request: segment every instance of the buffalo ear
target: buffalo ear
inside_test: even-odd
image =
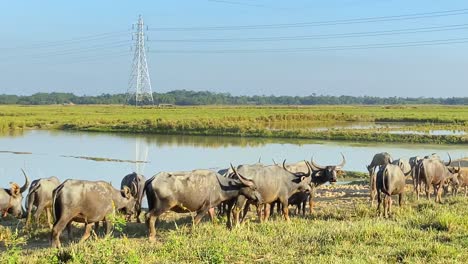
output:
[[[10,182],[10,189],[11,195],[15,197],[17,196],[21,193],[20,186],[18,184]]]
[[[307,178],[306,176],[302,176],[301,178],[301,182],[305,181]]]
[[[131,190],[128,188],[130,187],[124,186],[122,190],[121,191],[122,196],[128,199],[132,196],[131,194]]]

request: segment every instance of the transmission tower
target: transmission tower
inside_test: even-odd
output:
[[[154,103],[152,92],[151,84],[146,56],[144,25],[143,19],[140,14],[138,21],[136,25],[136,30],[134,33],[134,38],[135,42],[134,47],[134,56],[132,66],[131,74],[129,80],[127,96],[127,102],[132,104],[139,105],[145,105],[149,104],[153,105]]]

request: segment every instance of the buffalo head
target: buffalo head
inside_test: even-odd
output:
[[[293,181],[299,184],[299,189],[297,190],[301,191],[310,192],[311,190],[311,180],[312,170],[310,166],[307,161],[304,161],[307,167],[308,171],[306,172],[300,172],[302,171],[297,172],[293,172],[287,169],[286,164],[286,160],[284,160],[282,165],[284,170],[296,176],[296,179],[294,180]]]
[[[128,186],[124,186],[121,190],[120,192],[122,196],[123,200],[122,204],[119,206],[123,212],[124,211],[127,214],[134,214],[137,202],[137,199],[132,195],[132,191],[131,190]]]
[[[9,213],[18,218],[23,217],[22,199],[23,199],[22,193],[26,191],[29,186],[29,179],[24,170],[22,170],[23,174],[25,178],[25,183],[24,185],[20,187],[17,183],[10,183],[10,188],[5,190],[6,195],[9,196],[4,200],[8,200],[7,204],[2,204],[0,205],[3,212],[3,217],[4,217]]]
[[[343,154],[341,153],[342,157],[342,161],[340,164],[336,165],[323,166],[319,165],[313,161],[313,158],[310,163],[312,170],[313,168],[314,174],[313,172],[314,177],[320,177],[322,182],[328,182],[333,183],[337,182],[337,173],[338,171],[342,171],[345,164],[346,164],[346,160]],[[372,173],[371,172],[368,166],[369,173]]]
[[[241,192],[239,193],[245,196],[245,197],[249,199],[257,202],[260,203],[262,202],[262,198],[260,193],[257,189],[257,186],[253,180],[245,177],[239,173],[237,171],[233,166],[234,165],[230,164],[232,172],[238,179],[242,186],[239,191]]]

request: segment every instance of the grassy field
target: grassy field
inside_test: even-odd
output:
[[[253,216],[242,226],[229,231],[224,226],[225,218],[220,218],[218,223],[214,225],[206,221],[195,227],[191,225],[192,217],[185,215],[166,214],[157,225],[157,242],[150,243],[146,237],[146,228],[144,224],[131,223],[123,228],[123,233],[118,233],[113,237],[93,239],[81,244],[67,242],[66,236],[62,237],[65,247],[59,250],[49,248],[48,238],[50,233],[47,229],[25,231],[12,219],[6,227],[0,226],[0,238],[6,245],[0,255],[0,263],[56,263],[60,262],[79,263],[330,263],[464,263],[468,257],[468,199],[461,197],[446,197],[443,204],[435,204],[433,200],[425,200],[415,201],[413,196],[405,197],[405,203],[402,208],[394,207],[393,215],[387,219],[376,216],[375,206],[371,208],[367,199],[367,185],[337,185],[320,188],[316,211],[310,216],[293,216],[291,222],[287,223],[276,215],[270,222],[259,224]],[[84,229],[75,230],[75,240],[80,237]]]
[[[214,107],[138,108],[127,106],[59,106],[0,106],[0,131],[28,129],[58,129],[109,132],[204,135],[286,138],[321,139],[390,142],[444,143],[453,144],[467,144],[468,135],[390,134],[391,127],[377,127],[358,129],[331,129],[320,131],[309,129],[324,124],[332,125],[337,122],[402,122],[411,124],[400,129],[404,130],[423,131],[434,129],[468,131],[468,107],[456,106],[349,106],[272,107]],[[270,129],[279,125],[283,129]]]

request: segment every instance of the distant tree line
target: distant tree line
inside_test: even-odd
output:
[[[426,98],[420,97],[416,98],[392,97],[350,96],[333,96],[323,95],[295,96],[275,96],[271,95],[253,96],[234,96],[228,93],[217,93],[205,91],[198,91],[177,90],[164,93],[153,93],[154,104],[170,104],[187,106],[190,105],[344,105],[348,104],[367,105],[386,105],[409,104],[431,104],[454,105],[468,105],[468,97],[434,98]],[[37,93],[35,94],[26,96],[10,95],[0,95],[0,104],[44,105],[55,104],[133,104],[132,100],[128,103],[126,94],[105,94],[94,96],[78,96],[71,93]]]

